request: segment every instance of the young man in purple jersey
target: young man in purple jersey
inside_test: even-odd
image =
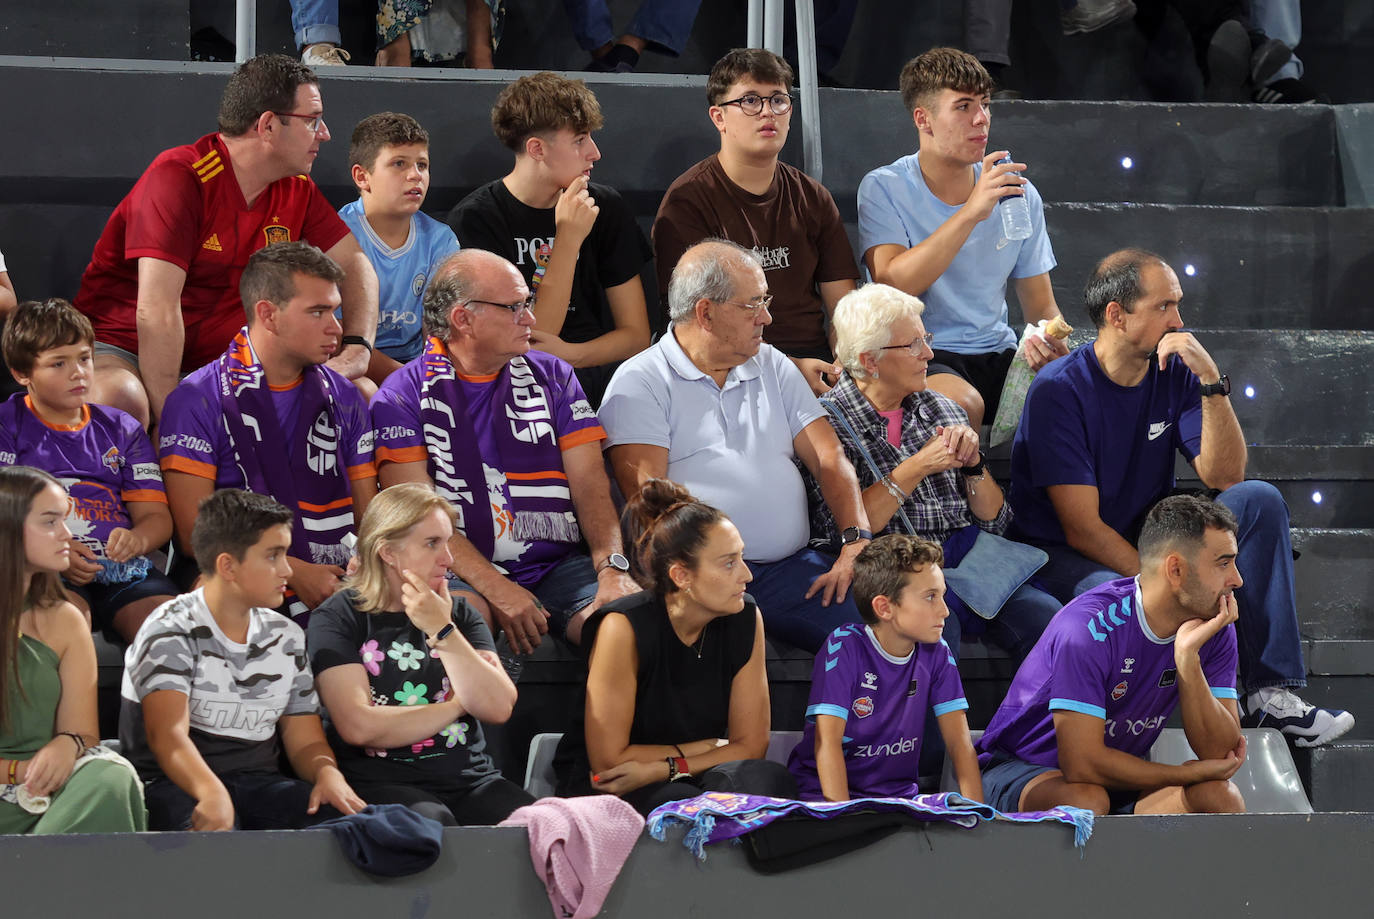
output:
[[[281,242],[262,248],[250,256],[239,285],[248,320],[220,357],[184,378],[168,398],[158,426],[160,457],[179,548],[194,555],[190,542],[200,502],[220,488],[242,488],[277,498],[296,513],[290,554],[292,559],[287,598],[288,615],[300,620],[337,590],[351,555],[350,536],[376,490],[372,431],[365,402],[352,382],[324,364],[340,345],[340,324],[334,313],[340,302],[343,271],[322,251],[304,242]]]
[[[1147,515],[1139,539],[1140,575],[1108,582],[1076,598],[1057,615],[1016,674],[1008,694],[979,743],[987,802],[1002,811],[1034,811],[1067,804],[1106,813],[1242,812],[1246,805],[1230,780],[1245,758],[1246,746],[1240,727],[1235,679],[1237,670],[1235,590],[1244,583],[1237,566],[1236,517],[1225,505],[1195,496],[1172,496],[1158,503]],[[1185,734],[1198,758],[1179,765],[1150,762],[1148,752],[1175,708],[1180,708]]]
[[[147,554],[168,542],[173,524],[153,447],[138,421],[120,409],[88,403],[94,376],[94,334],[89,320],[64,299],[21,303],[7,320],[0,348],[13,376],[26,390],[0,405],[0,465],[30,465],[52,473],[68,491],[71,505],[66,523],[72,533],[70,565],[63,575],[64,584],[96,628],[130,642],[146,617],[159,605],[180,593],[175,584],[153,565]]]
[[[843,625],[831,634],[816,657],[804,736],[788,760],[802,798],[844,801],[854,797],[909,797],[917,794],[918,765],[928,710],[934,712],[949,757],[953,759],[961,793],[981,802],[982,784],[965,714],[968,707],[954,658],[941,636],[948,609],[944,601],[943,554],[938,544],[905,534],[891,534],[875,540],[856,557],[854,568],[855,603],[866,625]]]

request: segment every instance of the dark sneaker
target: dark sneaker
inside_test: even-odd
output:
[[[1209,42],[1206,57],[1207,68],[1204,98],[1210,102],[1248,102],[1250,95],[1248,88],[1251,72],[1252,51],[1250,38],[1245,29],[1238,21],[1232,19],[1224,22],[1217,28]]]
[[[1273,77],[1292,57],[1292,49],[1277,39],[1266,37],[1254,44],[1251,54],[1250,69],[1251,80],[1255,86],[1262,86],[1269,82]]]
[[[1079,0],[1072,9],[1061,10],[1061,27],[1064,35],[1092,32],[1134,17],[1137,11],[1135,4],[1132,0]]]
[[[1285,734],[1299,747],[1312,747],[1326,744],[1342,736],[1354,727],[1354,716],[1346,711],[1316,707],[1306,702],[1288,688],[1252,693],[1247,699],[1248,712],[1241,721],[1243,727],[1273,727]],[[1261,695],[1269,696],[1262,702],[1258,701]]]
[[[1271,83],[1256,90],[1254,94],[1254,101],[1266,104],[1296,104],[1329,103],[1329,97],[1312,89],[1300,80],[1295,78],[1285,78]]]

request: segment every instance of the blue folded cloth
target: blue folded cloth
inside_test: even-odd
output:
[[[441,850],[443,826],[439,823],[398,804],[379,804],[368,806],[358,813],[321,822],[316,829],[328,829],[334,834],[350,861],[362,870],[381,876],[395,877],[418,873],[436,863]]]

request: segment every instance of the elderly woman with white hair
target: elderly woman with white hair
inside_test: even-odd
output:
[[[957,655],[960,637],[982,637],[1021,661],[1030,650],[1061,604],[1028,582],[1045,560],[1043,551],[1002,538],[1013,515],[979,448],[979,433],[970,427],[964,410],[949,398],[926,387],[927,366],[933,355],[922,319],[923,301],[885,284],[869,284],[842,297],[833,315],[836,359],[845,368],[835,386],[821,398],[862,489],[862,499],[874,533],[907,532],[941,544],[945,554],[946,599],[952,613],[945,625],[945,641]],[[822,501],[813,500],[813,531],[833,539],[837,530]],[[819,497],[819,489],[811,482],[812,496]]]

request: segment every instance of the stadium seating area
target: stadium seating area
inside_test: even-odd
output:
[[[1152,248],[1183,271],[1184,317],[1233,379],[1236,409],[1250,446],[1249,475],[1278,485],[1292,510],[1300,615],[1312,702],[1349,708],[1359,719],[1353,734],[1317,751],[1293,751],[1306,795],[1316,812],[1374,811],[1374,471],[1374,310],[1367,297],[1374,279],[1374,104],[1270,107],[1084,101],[999,102],[993,140],[1025,161],[1042,195],[1059,265],[1052,274],[1057,300],[1075,326],[1088,327],[1077,293],[1092,262],[1125,244]],[[213,130],[213,111],[230,65],[170,61],[190,22],[185,3],[143,0],[126,5],[124,26],[102,23],[107,46],[150,61],[0,57],[0,118],[9,140],[0,163],[0,243],[19,296],[72,296],[103,221],[157,151]],[[388,108],[409,112],[431,131],[434,178],[426,210],[440,215],[474,187],[504,171],[508,155],[490,135],[486,112],[509,74],[426,70],[400,74],[353,67],[321,74],[326,116],[336,133],[314,166],[314,178],[337,206],[353,197],[344,162],[348,128],[366,114]],[[607,116],[597,177],[619,188],[647,230],[663,190],[684,168],[714,149],[700,76],[589,77]],[[824,180],[853,233],[857,184],[867,170],[912,149],[911,129],[892,91],[821,90]],[[525,667],[515,717],[489,738],[508,776],[522,779],[531,736],[565,730],[580,699],[581,664],[567,646],[548,642]],[[1188,853],[1233,848],[1240,829],[1335,873],[1374,829],[1367,814],[1302,823],[1300,818],[1193,818]],[[330,891],[323,901],[349,903],[356,875],[323,855],[321,843],[276,834],[258,853],[250,841],[216,841],[246,871],[261,869],[287,905],[323,913],[323,903],[291,894],[292,881],[318,868]],[[1003,826],[987,832],[980,851],[952,830],[931,831],[930,875],[966,860],[1025,859],[999,887],[1024,884],[1022,898],[1055,889],[1028,879],[1037,869],[1073,875],[1077,858],[1065,840],[1026,855],[1023,836]],[[612,896],[607,914],[687,915],[701,877],[684,861],[657,850],[637,852],[626,871],[644,874]],[[1345,3],[1311,3],[1313,31],[1326,24],[1309,61],[1334,84],[1367,71],[1374,13],[1338,15]],[[769,670],[775,730],[799,729],[812,663],[801,651],[770,645]],[[962,654],[973,728],[985,726],[1011,677],[1010,661],[972,644]],[[525,845],[496,830],[467,830],[440,863],[469,872],[525,856]],[[137,845],[85,878],[97,888],[150,869],[174,878],[195,873],[188,851],[154,862],[158,849]],[[537,884],[505,892],[490,878],[474,888],[484,913],[531,916],[546,908]],[[57,54],[95,54],[85,22],[64,39],[37,44],[21,15],[0,48],[13,54],[22,40]],[[896,903],[907,897],[893,883],[919,848],[910,840],[874,848],[873,873],[889,868],[879,895]],[[1092,843],[1090,862],[1130,861],[1151,831],[1111,827]],[[1184,869],[1186,851],[1094,876],[1103,885]],[[832,863],[788,895],[809,897],[808,913],[839,902],[824,891],[852,861]],[[38,867],[22,896],[38,897],[38,883],[96,840],[34,853]],[[552,0],[540,0],[514,16],[509,41],[540,45],[534,14],[561,15]],[[1090,93],[1110,93],[1117,77],[1092,71],[1084,49],[1071,48],[1058,62],[1090,78]],[[114,713],[121,658],[108,646],[102,653],[102,711]],[[743,36],[734,5],[706,0],[700,21]],[[744,883],[725,915],[777,907],[766,890]],[[960,4],[940,2],[921,34],[947,41]],[[713,856],[705,872],[738,880],[747,876],[738,852]],[[1257,903],[1282,899],[1281,880],[1252,878]],[[1044,33],[1033,21],[1017,42],[1046,54]],[[424,915],[432,891],[407,889],[413,915]],[[845,71],[858,84],[870,75],[851,47]],[[1108,39],[1100,54],[1132,51],[1127,37]],[[61,1],[44,5],[47,18],[79,5]],[[801,162],[798,131],[784,158]],[[1113,914],[1141,915],[1129,902]],[[0,840],[0,858],[19,851]],[[266,4],[259,34],[273,22]],[[1256,867],[1231,856],[1235,871]],[[1184,886],[1205,892],[1205,877]],[[1005,454],[993,469],[1005,476]]]

